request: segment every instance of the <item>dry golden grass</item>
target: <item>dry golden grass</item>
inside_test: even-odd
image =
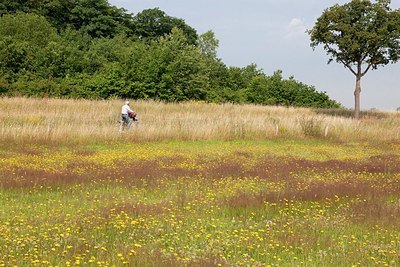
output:
[[[92,140],[97,141],[115,141],[119,140],[134,141],[181,140],[205,140],[218,139],[222,140],[243,139],[286,138],[301,138],[305,137],[322,138],[329,138],[341,141],[353,141],[368,140],[387,141],[398,140],[400,136],[400,112],[376,112],[364,113],[361,120],[354,120],[349,115],[350,111],[334,110],[318,110],[303,108],[224,104],[211,104],[194,102],[182,103],[167,103],[151,101],[131,101],[131,105],[138,113],[140,123],[132,126],[131,131],[119,132],[120,108],[124,101],[118,100],[99,101],[79,100],[44,99],[22,98],[0,98],[0,134],[2,141],[23,142],[75,142]]]

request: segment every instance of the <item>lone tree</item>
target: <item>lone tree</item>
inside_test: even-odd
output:
[[[378,67],[397,62],[400,57],[400,9],[392,10],[390,7],[391,0],[377,0],[374,4],[369,0],[353,0],[347,4],[341,5],[337,4],[325,10],[319,18],[313,28],[308,32],[311,38],[311,46],[314,50],[318,45],[323,44],[325,50],[330,57],[328,64],[334,60],[342,64],[352,72],[356,77],[354,118],[358,119],[360,112],[360,104],[361,78],[371,69],[377,69]]]

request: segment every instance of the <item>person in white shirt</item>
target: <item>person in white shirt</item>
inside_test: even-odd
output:
[[[129,130],[131,125],[131,121],[129,115],[130,112],[135,112],[129,107],[130,103],[129,101],[125,101],[125,103],[122,107],[121,112],[121,118],[120,131],[122,131],[126,123],[127,127],[128,131]]]

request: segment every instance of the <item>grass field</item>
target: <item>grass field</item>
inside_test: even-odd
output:
[[[343,113],[291,108],[202,104],[198,103],[170,104],[151,102],[134,102],[141,123],[128,132],[119,133],[117,124],[120,101],[41,100],[18,98],[0,100],[0,266],[317,266],[400,266],[400,164],[399,115],[395,113],[366,113],[361,121],[354,121]]]

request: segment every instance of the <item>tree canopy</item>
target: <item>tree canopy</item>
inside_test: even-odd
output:
[[[366,0],[353,0],[347,4],[341,5],[337,4],[325,10],[317,20],[316,24],[309,33],[311,37],[311,45],[314,49],[317,45],[322,45],[330,57],[328,63],[334,60],[342,64],[354,74],[356,78],[355,101],[355,117],[359,118],[360,106],[361,78],[371,69],[377,69],[378,67],[397,62],[400,56],[400,10],[392,10],[390,7],[391,0],[380,0],[373,2]]]
[[[142,38],[149,39],[161,37],[171,32],[173,28],[179,28],[184,34],[187,42],[191,44],[195,44],[198,37],[195,29],[186,24],[183,19],[180,19],[173,17],[168,16],[166,13],[158,8],[148,9],[144,10],[133,17],[134,30],[135,34]]]
[[[47,0],[23,1],[9,0],[0,5],[0,14],[11,14],[19,12],[30,13],[34,13],[43,16],[59,31],[69,28],[82,31],[94,37],[111,37],[123,32],[128,33],[133,33],[132,15],[127,13],[125,9],[117,8],[109,4],[107,0]]]
[[[170,101],[198,100],[212,102],[225,102],[316,107],[340,107],[337,102],[330,99],[325,92],[319,92],[313,87],[297,81],[293,78],[284,79],[281,71],[275,72],[272,76],[268,76],[254,64],[243,67],[228,67],[217,57],[218,41],[212,31],[197,35],[196,31],[181,19],[171,17],[158,8],[145,10],[135,15],[110,5],[106,0],[39,0],[37,1],[9,1],[0,3],[0,94],[11,96],[20,95],[40,97],[46,95],[53,97],[106,99],[114,98],[151,99]]]

